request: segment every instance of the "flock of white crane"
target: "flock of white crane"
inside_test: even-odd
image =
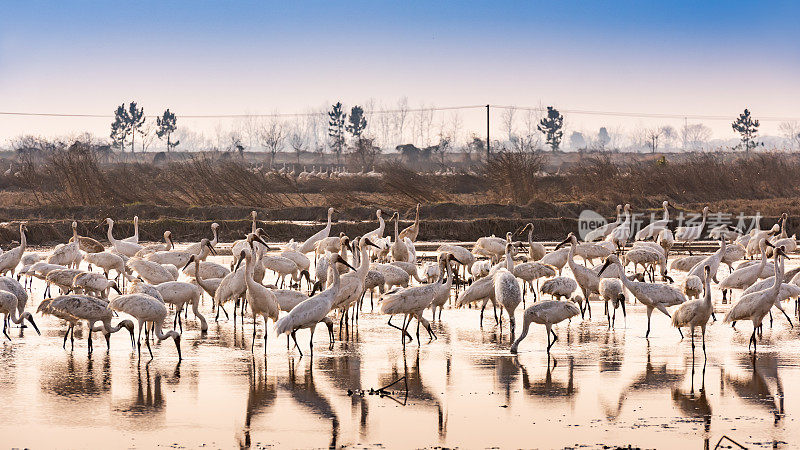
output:
[[[170,231],[164,231],[164,242],[144,246],[139,240],[138,218],[134,218],[134,236],[117,240],[113,234],[114,220],[106,218],[109,249],[94,239],[78,235],[77,223],[72,223],[73,238],[46,254],[26,251],[26,225],[20,225],[20,245],[0,254],[0,311],[5,315],[3,331],[7,339],[10,322],[24,326],[25,319],[39,332],[31,313],[25,310],[33,277],[46,281],[47,287],[36,312],[61,318],[67,326],[63,347],[70,336],[74,347],[74,326],[88,323],[88,352],[92,352],[92,332],[101,332],[109,345],[111,334],[125,327],[140,355],[142,330],[151,357],[150,339],[173,339],[180,359],[182,314],[190,305],[203,333],[209,328],[199,306],[205,293],[213,299],[212,312],[228,314],[224,306],[233,304],[233,321],[248,308],[253,318],[253,347],[256,339],[258,317],[264,318],[264,348],[266,353],[268,320],[273,320],[275,334],[290,336],[302,356],[295,332],[308,328],[312,355],[314,330],[319,323],[327,325],[331,348],[334,342],[334,316],[339,318],[340,335],[356,325],[367,292],[380,291],[380,313],[389,316],[388,325],[399,330],[402,343],[414,339],[408,329],[414,318],[418,343],[422,325],[433,340],[437,336],[423,312],[430,308],[435,322],[448,302],[455,307],[481,305],[480,324],[486,304],[492,302],[501,334],[503,317],[507,314],[512,341],[515,335],[515,312],[529,289],[534,297],[549,293],[552,300],[535,302],[524,310],[522,331],[509,350],[515,353],[534,322],[546,327],[548,353],[558,338],[552,326],[579,315],[591,317],[591,301],[603,300],[609,328],[614,326],[618,307],[624,315],[629,293],[646,308],[648,337],[652,312],[657,310],[670,317],[673,327],[690,329],[693,349],[695,329],[700,327],[704,353],[706,326],[714,315],[711,281],[723,291],[723,304],[732,290],[744,291],[723,318],[725,323],[748,319],[754,324],[750,342],[754,351],[763,320],[774,306],[792,323],[781,302],[800,297],[800,269],[784,272],[784,257],[796,249],[795,236],[786,236],[786,214],[777,225],[762,231],[758,225],[746,235],[730,226],[713,227],[708,234],[721,242],[718,250],[710,255],[689,255],[667,264],[674,243],[689,244],[702,236],[709,207],[704,208],[702,223],[670,230],[669,203],[663,202],[664,216],[633,235],[630,206],[617,206],[617,220],[589,233],[582,242],[572,233],[551,251],[533,240],[533,224],[527,224],[527,242],[513,241],[511,231],[504,238],[491,236],[478,239],[472,250],[448,242],[438,247],[436,262],[419,263],[415,244],[420,232],[419,208],[412,226],[399,230],[399,215],[394,213],[394,236],[384,238],[385,220],[377,210],[378,228],[352,240],[343,234],[331,236],[333,208],[328,209],[327,226],[302,242],[291,240],[277,252],[266,243],[267,236],[252,212],[252,231],[230,246],[234,261],[229,267],[207,260],[219,244],[218,223],[211,224],[213,236],[180,250],[175,249]],[[688,272],[682,287],[675,285],[668,270]],[[731,269],[729,275],[718,282],[718,269],[724,263]],[[163,330],[171,308],[175,310],[172,330]],[[277,276],[273,285],[265,282],[268,271]],[[51,297],[50,286],[58,286],[62,295]],[[391,323],[395,314],[403,317],[401,325]],[[562,275],[563,266],[569,266],[571,277]],[[739,264],[734,271],[734,262],[756,256]],[[634,274],[625,273],[631,264]],[[305,278],[308,291],[301,288]],[[119,294],[109,298],[111,289]]]

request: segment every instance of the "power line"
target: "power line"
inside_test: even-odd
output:
[[[563,113],[581,115],[645,118],[672,119],[717,120],[733,120],[737,116],[690,114],[608,111],[576,109],[559,109]],[[256,118],[283,118],[325,116],[327,112],[298,113],[244,114],[210,114],[178,115],[184,119],[233,119]],[[372,110],[364,111],[369,114],[387,114],[441,111],[463,110],[485,108],[487,104],[440,107],[426,107],[402,109]],[[97,114],[54,113],[46,112],[15,112],[0,112],[0,116],[75,118],[94,118],[113,119],[114,115]],[[491,108],[543,112],[546,108],[540,107],[501,105],[490,105]],[[790,117],[759,116],[759,121],[800,121],[800,118]],[[159,116],[148,115],[147,118],[154,118]]]

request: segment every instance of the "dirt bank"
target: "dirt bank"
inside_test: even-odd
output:
[[[65,241],[71,236],[70,223],[74,220],[79,222],[79,234],[106,242],[105,216],[115,218],[114,236],[121,238],[133,235],[132,217],[137,214],[140,219],[140,236],[143,241],[159,241],[165,230],[171,230],[176,241],[196,241],[203,237],[211,237],[210,225],[214,222],[220,223],[221,241],[231,241],[240,238],[251,229],[250,208],[238,207],[199,207],[185,208],[144,205],[130,205],[121,207],[7,208],[0,209],[0,245],[8,248],[10,243],[19,240],[18,227],[20,222],[27,222],[29,244],[34,245],[51,245]],[[444,203],[421,208],[422,227],[420,237],[424,240],[473,241],[482,236],[493,235],[502,236],[508,231],[517,231],[530,221],[535,225],[534,239],[539,240],[560,240],[570,231],[577,231],[577,218],[581,210],[590,206],[576,203],[565,205],[539,203],[523,206],[490,204],[484,205],[461,205]],[[326,208],[318,207],[279,209],[257,209],[260,225],[275,241],[308,237],[320,228],[326,217]],[[332,234],[343,232],[351,237],[361,235],[378,227],[374,208],[348,208],[336,214]],[[401,212],[401,228],[412,224],[414,212],[413,208]],[[762,228],[777,222],[777,217],[764,217]],[[393,223],[387,223],[385,235],[393,234]],[[790,220],[789,233],[795,232]],[[393,211],[387,208],[386,218]]]

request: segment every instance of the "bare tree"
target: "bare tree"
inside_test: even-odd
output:
[[[397,142],[402,143],[404,140],[404,135],[407,118],[409,111],[408,101],[407,97],[403,97],[398,100],[397,108],[393,116],[394,125],[397,137]]]
[[[289,137],[289,143],[293,149],[296,157],[296,161],[298,165],[300,164],[301,154],[306,150],[308,143],[308,138],[306,133],[301,128],[297,127],[292,132]]]
[[[516,107],[511,107],[507,108],[504,108],[501,117],[501,122],[508,141],[511,142],[514,138],[514,124],[516,112]]]
[[[417,140],[416,144],[419,146],[429,146],[431,139],[431,132],[433,125],[433,120],[434,106],[426,107],[422,104],[419,110],[414,113],[414,127]]]
[[[142,152],[145,152],[152,144],[156,137],[156,125],[154,120],[145,120],[143,124],[140,129],[140,133],[142,137]]]
[[[431,150],[438,160],[441,165],[444,166],[446,162],[447,154],[450,152],[452,144],[452,138],[446,134],[440,133],[439,137],[439,141],[437,145],[431,147]]]
[[[242,131],[242,134],[248,148],[252,149],[257,146],[260,138],[260,129],[259,118],[252,114],[247,114],[244,118],[240,119],[239,129]]]
[[[786,121],[779,124],[779,130],[784,138],[787,140],[789,148],[800,148],[800,122],[796,121]]]
[[[283,124],[276,117],[272,117],[264,124],[261,125],[260,138],[261,145],[271,154],[270,165],[273,168],[275,159],[276,153],[282,149],[286,138],[287,133]]]
[[[457,111],[453,111],[450,116],[450,121],[449,134],[452,139],[452,146],[456,148],[458,147],[458,138],[460,134],[463,123],[461,116]]]
[[[701,123],[695,124],[687,124],[682,127],[681,132],[681,136],[684,143],[684,150],[697,151],[701,151],[708,142],[712,134],[712,130],[707,126]]]

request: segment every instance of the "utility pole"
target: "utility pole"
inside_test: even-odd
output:
[[[486,111],[487,127],[486,131],[487,135],[486,154],[486,159],[487,163],[488,163],[490,155],[490,106],[488,103],[486,106]]]

